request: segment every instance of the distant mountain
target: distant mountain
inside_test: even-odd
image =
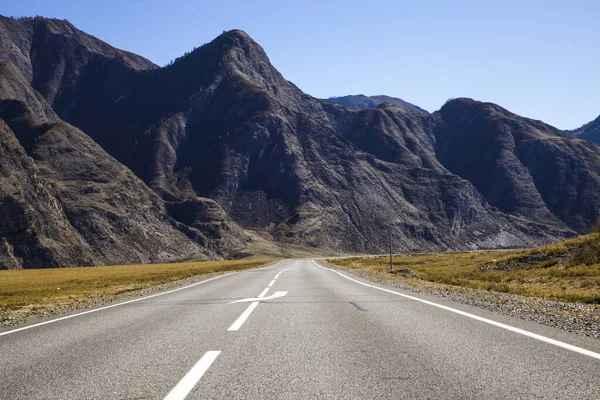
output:
[[[569,131],[567,132],[574,135],[581,139],[590,141],[595,143],[600,144],[600,116],[592,121],[575,130]]]
[[[132,262],[143,254],[151,261],[172,257],[191,258],[230,256],[245,249],[259,231],[284,246],[289,244],[348,251],[379,252],[386,248],[386,238],[381,236],[382,227],[393,229],[396,250],[424,251],[533,246],[587,231],[599,215],[600,206],[600,146],[567,135],[541,122],[523,118],[493,104],[466,99],[454,99],[432,114],[410,111],[386,101],[373,108],[356,110],[309,96],[285,79],[271,64],[263,49],[241,30],[229,31],[163,69],[115,49],[83,50],[94,41],[61,20],[0,20],[4,26],[0,56],[7,71],[2,93],[5,145],[0,163],[0,196],[18,204],[19,212],[7,211],[3,218],[13,218],[11,225],[0,224],[0,253],[16,267]],[[66,43],[81,41],[83,46],[48,47],[49,40],[32,40],[28,35],[36,29],[42,33],[58,31]],[[44,265],[43,252],[62,255]],[[47,52],[44,58],[27,56]],[[34,27],[48,23],[53,29]],[[61,128],[46,131],[47,124]],[[6,37],[16,42],[7,46]]]
[[[359,95],[352,95],[337,97],[331,97],[327,99],[323,99],[325,101],[346,106],[358,110],[370,108],[375,108],[383,103],[388,103],[407,110],[429,115],[429,112],[417,106],[398,98],[383,95],[371,96],[366,96],[361,94]]]

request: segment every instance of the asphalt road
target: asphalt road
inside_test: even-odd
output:
[[[219,277],[194,286],[120,305],[40,325],[28,324],[23,330],[0,330],[0,399],[392,399],[528,399],[600,399],[600,341],[439,299],[372,284],[349,274],[324,269],[310,260],[291,260],[262,268]]]

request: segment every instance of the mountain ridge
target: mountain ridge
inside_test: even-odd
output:
[[[585,124],[579,128],[574,130],[567,131],[567,133],[571,134],[581,139],[590,141],[600,145],[600,115],[597,118]]]
[[[157,204],[176,231],[187,234],[186,242],[205,257],[234,254],[253,241],[252,231],[268,232],[279,243],[345,251],[378,252],[386,247],[386,239],[380,235],[381,227],[393,228],[401,251],[447,250],[531,246],[575,235],[590,228],[598,215],[600,179],[600,147],[568,136],[544,123],[517,116],[498,106],[469,99],[454,99],[432,114],[418,113],[384,101],[375,108],[357,110],[311,97],[289,82],[272,66],[263,48],[244,32],[233,29],[164,68],[132,68],[127,59],[100,54],[70,64],[83,67],[74,75],[76,79],[56,88],[65,101],[53,101],[51,112],[84,132],[157,194]],[[62,81],[62,71],[46,67],[42,59],[32,70],[48,71],[53,82]],[[0,46],[0,59],[11,59],[6,46]],[[46,102],[57,97],[40,94]]]
[[[272,107],[277,110],[276,115],[298,112],[302,115],[311,115],[311,118],[328,125],[331,116],[324,110],[322,103],[304,94],[297,88],[289,83],[271,66],[263,49],[241,31],[231,31],[214,40],[221,45],[225,44],[224,58],[229,60],[216,84],[222,84],[223,79],[227,79],[226,94],[232,87],[236,87],[236,96],[249,96],[242,106],[238,102],[230,112],[264,113],[267,108]],[[195,182],[192,171],[191,185],[200,191],[199,195],[215,198],[231,214],[240,218],[243,213],[226,204],[235,202],[223,185],[214,192],[217,182],[207,185],[205,176]],[[281,190],[282,195],[288,197],[283,199],[293,217],[293,209],[299,203],[303,203],[304,199],[298,199],[298,181],[291,172],[291,181],[285,190]],[[214,137],[228,135],[229,128],[222,128],[219,132],[210,137],[210,142],[202,143],[207,149],[215,145]],[[384,155],[389,150],[368,148],[379,157],[391,161],[400,156]],[[263,204],[266,208],[260,215],[278,215],[267,202]],[[263,199],[258,202],[264,202],[269,197],[277,197],[272,195],[273,191],[277,192],[276,188],[268,188]],[[265,224],[261,226],[246,220],[242,225],[250,228],[264,228]],[[211,118],[219,114],[224,107],[213,108],[210,113]],[[204,50],[198,49],[187,57],[193,57]],[[282,203],[274,207],[280,210],[287,208]],[[267,124],[281,122],[279,117],[277,121],[269,120]],[[212,121],[203,121],[203,126],[209,125]],[[185,58],[179,61],[179,66],[186,62]],[[281,165],[284,169],[290,162],[286,162]],[[208,164],[217,165],[220,163],[212,161]],[[295,116],[294,125],[299,121]],[[249,182],[250,187],[257,182]],[[222,120],[231,120],[223,116]],[[292,142],[286,145],[296,146]],[[177,68],[177,64],[169,68]],[[216,97],[210,97],[213,102]],[[409,150],[403,153],[409,155]],[[296,101],[299,97],[303,101]],[[232,126],[231,130],[238,129]],[[293,137],[288,138],[294,142]],[[213,177],[217,178],[213,171]],[[240,182],[232,184],[236,186]],[[276,98],[277,104],[273,103]],[[252,105],[249,110],[248,105]]]
[[[358,110],[368,108],[376,108],[381,104],[386,102],[407,110],[423,114],[429,114],[429,112],[424,109],[399,98],[383,95],[366,96],[362,94],[357,95],[336,96],[321,100],[345,106]]]

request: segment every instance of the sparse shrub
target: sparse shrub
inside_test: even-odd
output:
[[[531,254],[540,254],[548,256],[560,256],[564,254],[568,251],[568,247],[563,243],[557,243],[553,244],[544,246],[531,250]]]
[[[600,296],[590,296],[588,297],[584,297],[582,300],[583,303],[590,304],[600,304]]]
[[[588,242],[576,249],[571,260],[571,265],[589,265],[596,264],[600,263],[600,243],[597,241],[591,241],[593,242]]]
[[[548,268],[558,264],[558,260],[554,258],[550,258],[552,259],[545,260],[541,262],[540,261],[539,267],[544,268]]]

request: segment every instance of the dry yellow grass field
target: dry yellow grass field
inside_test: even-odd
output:
[[[332,259],[328,260],[331,264],[358,270],[382,278],[401,281],[418,285],[427,282],[529,296],[572,302],[600,304],[600,234],[596,233],[531,250],[513,250],[490,252],[440,253],[434,254],[402,255],[394,256],[393,270],[406,270],[404,274],[389,274],[389,257]]]
[[[196,276],[253,268],[273,261],[265,258],[265,260],[245,260],[138,265],[91,267],[0,271],[0,320],[20,310],[27,311],[37,308],[51,309],[56,306],[65,307],[95,299],[113,296],[123,293]]]

